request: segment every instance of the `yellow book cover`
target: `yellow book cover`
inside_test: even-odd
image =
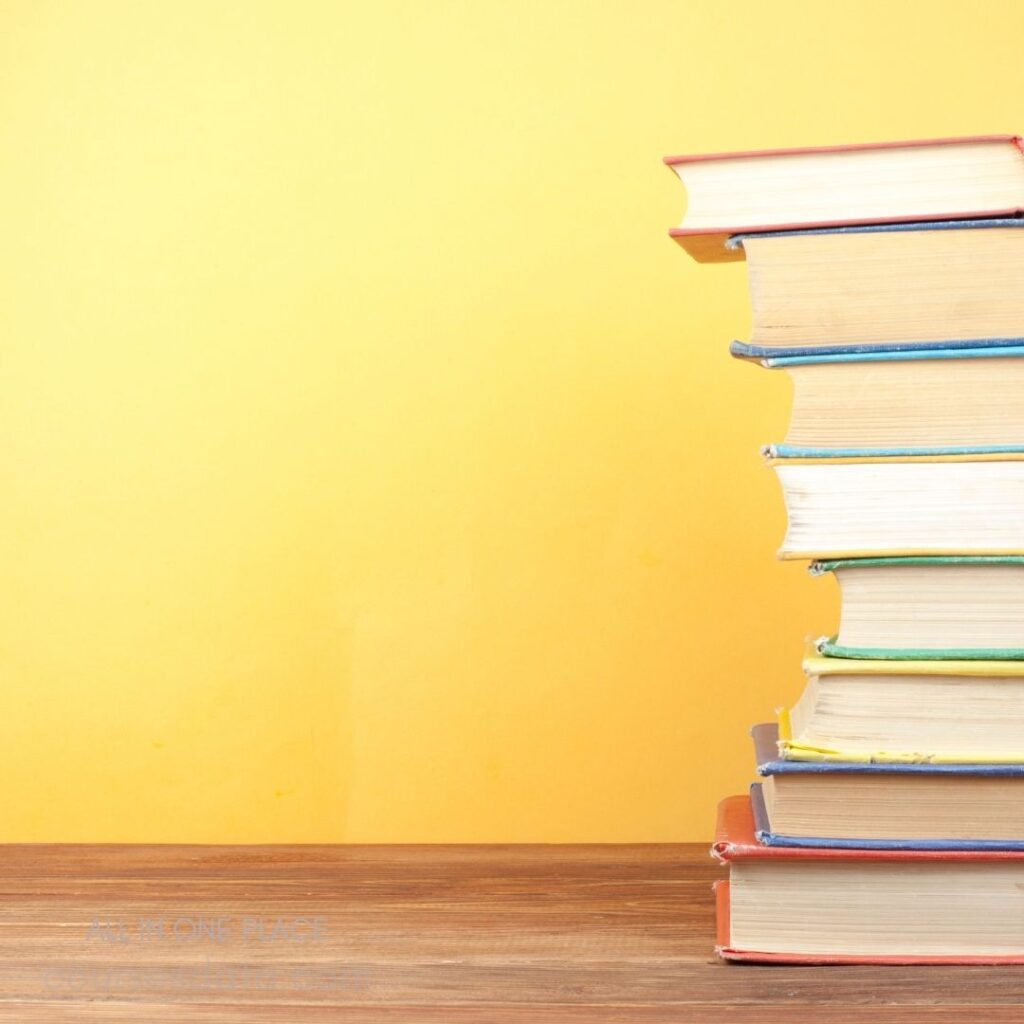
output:
[[[806,675],[901,675],[1000,677],[1024,677],[1024,662],[1013,660],[950,660],[944,661],[834,658],[808,653],[803,662],[803,670]]]
[[[1024,763],[1024,750],[991,752],[967,749],[942,753],[896,752],[881,750],[866,752],[811,744],[794,739],[789,709],[779,707],[777,711],[779,755],[785,760],[812,762],[882,763],[991,764]],[[803,670],[807,676],[849,675],[874,676],[928,676],[1006,678],[1024,678],[1024,661],[941,661],[881,660],[831,658],[810,654],[803,660]]]

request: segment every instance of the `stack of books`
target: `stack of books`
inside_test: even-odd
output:
[[[701,263],[746,259],[753,312],[753,337],[732,345],[732,355],[789,374],[794,388],[792,415],[786,439],[764,449],[784,492],[789,522],[780,557],[809,560],[812,575],[836,579],[843,599],[839,629],[814,643],[804,663],[805,690],[794,706],[752,730],[758,785],[721,803],[714,854],[729,866],[729,880],[717,885],[718,953],[729,960],[837,963],[1024,963],[1024,218],[1024,152],[1017,136],[989,136],[882,145],[666,158],[688,189],[688,210],[674,237]]]

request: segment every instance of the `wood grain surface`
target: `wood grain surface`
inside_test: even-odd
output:
[[[804,1017],[817,1022],[959,1022],[970,1016],[993,1022],[1024,1020],[1024,968],[845,968],[728,966],[714,960],[711,884],[721,870],[709,860],[705,846],[238,846],[0,846],[0,1022],[299,1022],[347,1021],[361,1024],[505,1022],[772,1022]]]

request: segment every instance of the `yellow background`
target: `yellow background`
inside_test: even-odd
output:
[[[787,379],[729,360],[725,346],[748,329],[743,265],[697,266],[665,236],[684,210],[683,189],[659,160],[666,153],[1021,130],[1020,9],[1008,3],[862,4],[394,0],[390,2],[6,2],[0,20],[0,612],[2,839],[14,840],[295,841],[587,841],[707,839],[718,797],[744,789],[752,774],[746,728],[798,694],[803,637],[834,625],[834,585],[772,560],[784,527],[781,500],[756,448],[783,434]]]

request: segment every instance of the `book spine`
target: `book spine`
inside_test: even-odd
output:
[[[759,346],[735,340],[730,344],[730,354],[736,358],[757,361],[769,368],[784,368],[788,366],[812,364],[881,361],[940,360],[972,358],[1018,358],[1024,356],[1024,338],[1009,337],[915,342],[891,342],[875,344],[787,346]]]
[[[909,661],[1024,661],[1024,648],[937,648],[932,649],[912,648],[877,648],[837,645],[832,638],[823,638],[816,641],[816,649],[823,657],[862,660]]]

